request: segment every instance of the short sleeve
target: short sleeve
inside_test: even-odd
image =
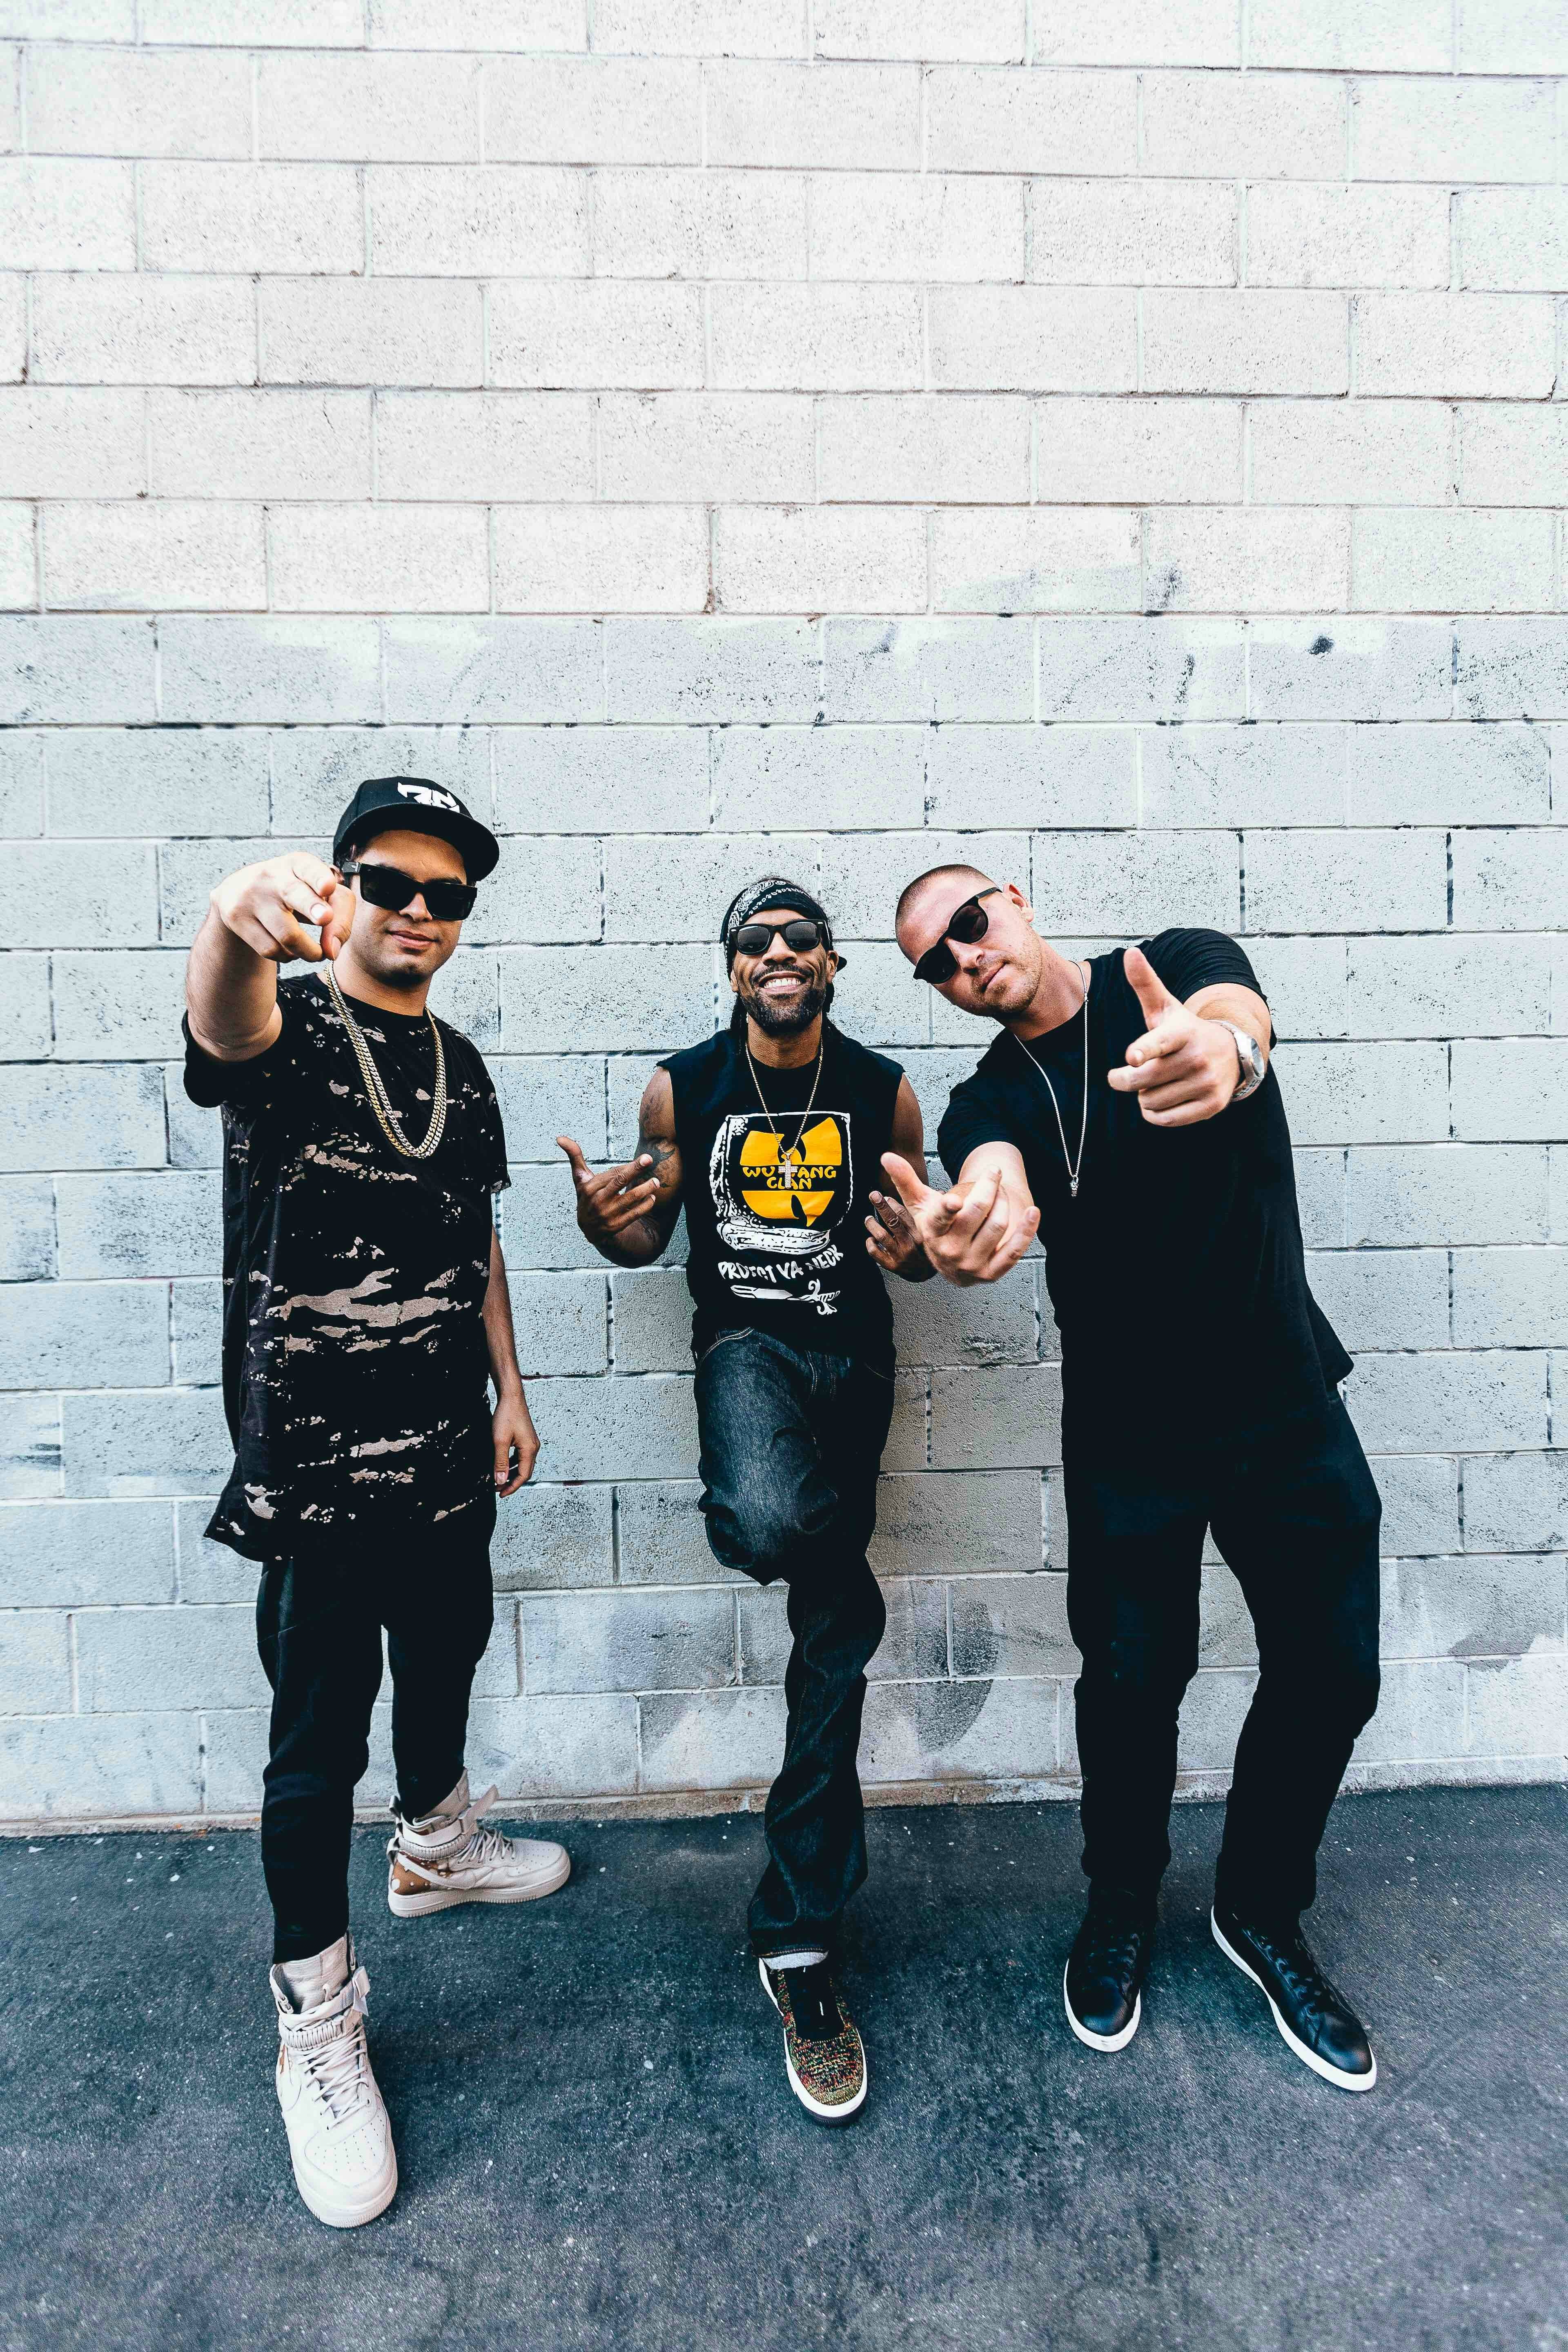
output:
[[[494,1195],[509,1188],[510,1183],[503,1121],[495,1088],[482,1055],[465,1038],[459,1042],[468,1066],[468,1083],[472,1089],[472,1167],[484,1189]],[[454,1041],[454,1032],[446,1031],[449,1050]]]
[[[956,1179],[970,1152],[989,1142],[1016,1142],[1007,1118],[981,1071],[954,1088],[940,1123],[937,1140],[937,1155],[951,1179]]]
[[[294,1069],[302,1014],[293,998],[280,990],[278,1001],[283,1022],[278,1040],[262,1054],[243,1061],[222,1061],[205,1052],[193,1038],[187,1016],[182,1018],[184,1055],[184,1085],[189,1100],[207,1109],[226,1105],[253,1111],[264,1108],[282,1080]]]
[[[1195,929],[1171,929],[1142,943],[1142,950],[1159,978],[1175,997],[1184,1002],[1202,988],[1222,984],[1245,986],[1262,997],[1264,993],[1247,955],[1235,940],[1216,930]]]

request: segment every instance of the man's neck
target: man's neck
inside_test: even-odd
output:
[[[746,1032],[748,1048],[754,1061],[767,1066],[786,1070],[805,1067],[815,1062],[821,1048],[824,1015],[819,1014],[804,1029],[796,1034],[773,1035],[763,1031],[749,1014],[747,1018]]]
[[[365,972],[354,957],[352,940],[343,946],[334,963],[339,984],[345,994],[380,1010],[413,1018],[425,1011],[430,980],[422,977],[408,987],[392,987]]]
[[[1037,1038],[1059,1028],[1080,1013],[1086,989],[1083,965],[1063,956],[1048,943],[1043,943],[1043,962],[1039,983],[1025,1013],[1006,1024],[1022,1039]]]

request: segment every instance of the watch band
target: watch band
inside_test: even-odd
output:
[[[1231,1098],[1233,1103],[1247,1100],[1262,1084],[1267,1071],[1259,1042],[1249,1034],[1230,1022],[1222,1020],[1218,1024],[1226,1028],[1236,1044],[1239,1071],[1237,1086]]]

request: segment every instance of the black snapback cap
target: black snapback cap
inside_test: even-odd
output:
[[[430,834],[447,841],[462,854],[470,884],[487,877],[499,862],[500,847],[495,836],[450,790],[426,778],[394,776],[366,780],[358,786],[334,829],[332,862],[340,866],[349,841],[364,842],[382,831],[403,829]]]

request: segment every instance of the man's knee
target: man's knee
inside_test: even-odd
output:
[[[709,1493],[702,1505],[710,1549],[724,1567],[748,1575],[764,1584],[781,1578],[790,1581],[808,1569],[813,1552],[819,1545],[826,1528],[795,1503],[742,1492],[731,1496]]]
[[[1085,1648],[1083,1676],[1091,1685],[1120,1701],[1130,1702],[1174,1712],[1197,1670],[1198,1659],[1196,1637],[1176,1636],[1152,1629],[1114,1631]]]

